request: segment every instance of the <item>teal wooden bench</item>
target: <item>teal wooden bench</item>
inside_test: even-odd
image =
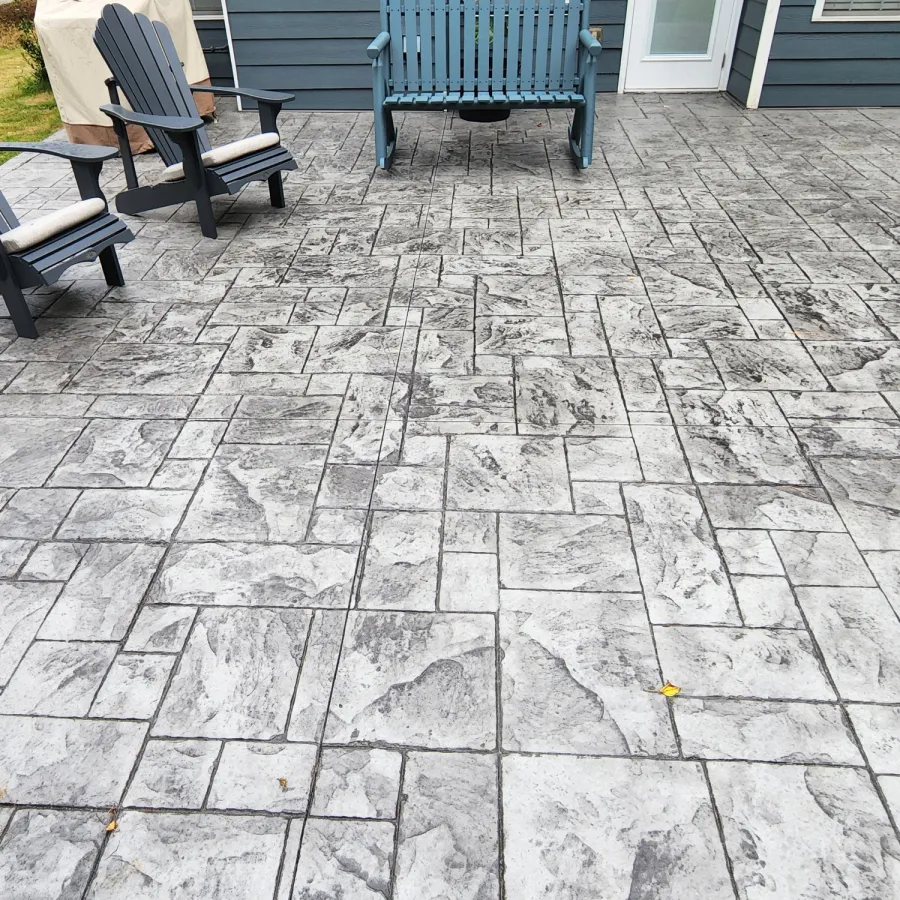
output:
[[[397,136],[392,110],[464,109],[575,108],[569,135],[570,148],[576,165],[583,169],[591,163],[592,153],[597,59],[602,47],[588,30],[591,0],[381,0],[381,32],[367,48],[372,61],[377,164],[385,170],[392,165]]]

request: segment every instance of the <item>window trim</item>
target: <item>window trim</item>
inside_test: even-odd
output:
[[[837,16],[827,15],[823,14],[824,7],[826,0],[816,0],[811,21],[818,23],[868,23],[891,22],[900,22],[900,13],[893,15],[880,15],[876,16],[868,15],[862,13]]]

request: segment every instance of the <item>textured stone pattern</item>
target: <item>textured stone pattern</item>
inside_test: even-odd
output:
[[[402,116],[397,164],[390,174],[372,171],[371,115],[285,112],[280,124],[300,167],[286,179],[287,210],[271,210],[262,184],[215,202],[221,239],[203,240],[187,206],[129,220],[138,238],[121,252],[128,286],[109,290],[95,265],[73,269],[59,286],[29,294],[42,337],[24,342],[0,319],[0,897],[77,900],[546,900],[863,900],[900,898],[900,295],[900,110],[741,112],[719,97],[632,95],[599,99],[596,163],[582,174],[570,167],[563,113],[517,112],[499,130],[434,113]],[[2,189],[25,219],[72,200],[76,188],[64,162],[20,157],[0,169]],[[256,117],[222,110],[216,141],[248,135]],[[113,163],[103,173],[108,195],[124,185]],[[669,679],[682,689],[670,699],[657,691]]]

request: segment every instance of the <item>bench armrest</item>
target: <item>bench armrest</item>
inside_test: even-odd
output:
[[[5,142],[0,144],[0,151],[32,152],[50,155],[73,161],[105,161],[117,157],[119,152],[116,148],[85,145],[79,145],[62,142],[42,142],[38,143],[18,142]]]
[[[196,131],[204,127],[204,122],[198,117],[161,116],[138,113],[118,105],[104,105],[99,108],[111,118],[127,124],[132,124],[147,128],[155,128],[168,133],[186,133]]]
[[[602,46],[599,42],[588,29],[582,29],[579,33],[579,39],[581,44],[592,57],[596,57],[600,55]]]
[[[369,58],[375,60],[383,53],[388,46],[390,41],[390,34],[387,32],[381,32],[371,43],[367,49],[367,54]]]
[[[261,102],[276,103],[287,103],[294,99],[295,95],[287,93],[241,88],[235,88],[214,86],[192,85],[190,90],[195,93],[208,93],[225,96],[241,96]]]

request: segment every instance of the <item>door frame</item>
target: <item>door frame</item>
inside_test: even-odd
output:
[[[732,17],[728,27],[728,39],[726,45],[726,56],[724,65],[721,70],[717,91],[725,91],[731,68],[743,6],[743,0],[733,0]],[[626,92],[625,87],[627,66],[630,55],[630,45],[632,40],[635,9],[640,0],[627,0],[625,21],[617,88],[617,93],[622,94]],[[713,91],[679,88],[666,88],[650,91],[631,91],[635,93],[683,93],[687,92],[708,93]]]

